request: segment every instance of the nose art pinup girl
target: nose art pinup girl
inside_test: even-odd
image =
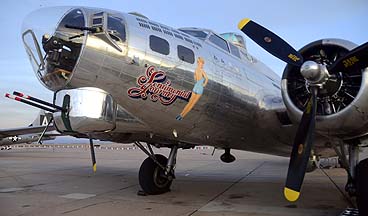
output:
[[[197,62],[197,67],[194,73],[194,78],[196,82],[192,91],[192,94],[188,103],[184,108],[182,112],[175,118],[178,120],[182,120],[198,101],[201,96],[202,96],[204,88],[207,84],[208,83],[208,79],[207,75],[203,69],[204,61],[203,57],[198,57]]]

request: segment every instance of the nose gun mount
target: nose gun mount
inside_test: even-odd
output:
[[[85,21],[84,14],[80,9],[75,9],[68,12],[62,18],[56,29],[54,28],[46,27],[38,28],[34,26],[27,26],[22,35],[22,39],[27,53],[29,57],[34,70],[41,83],[47,88],[53,91],[61,89],[67,85],[71,79],[71,77],[80,56],[84,39],[82,38],[76,37],[80,32],[76,29],[66,28],[65,25],[70,25],[85,26]]]

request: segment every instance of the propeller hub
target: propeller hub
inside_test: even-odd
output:
[[[308,82],[311,86],[321,86],[325,84],[330,76],[328,71],[325,65],[319,64],[313,61],[307,61],[302,64],[300,71],[302,75]]]

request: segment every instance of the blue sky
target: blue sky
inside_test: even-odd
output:
[[[75,5],[106,8],[124,12],[137,11],[156,21],[176,28],[189,26],[209,28],[219,33],[228,32],[239,32],[236,27],[239,20],[246,17],[250,18],[270,29],[286,40],[297,49],[312,41],[323,38],[339,38],[346,39],[358,44],[368,41],[368,0],[331,0],[273,1],[259,0],[255,1],[243,0],[221,1],[200,1],[196,0],[174,1],[163,0],[147,1],[129,1],[125,0],[111,1],[44,1],[40,0],[26,1],[12,1],[6,0],[1,2],[3,10],[0,14],[1,34],[0,46],[2,50],[0,54],[0,128],[6,128],[24,126],[30,123],[38,112],[37,109],[5,98],[3,94],[16,90],[51,101],[52,93],[42,86],[36,78],[25,53],[21,39],[21,28],[24,17],[29,13],[42,7],[65,5]],[[246,38],[249,52],[262,61],[281,76],[284,64],[270,55]]]

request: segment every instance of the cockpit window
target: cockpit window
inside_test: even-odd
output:
[[[229,52],[229,48],[227,44],[226,40],[225,40],[220,37],[216,35],[212,34],[209,38],[209,42],[210,41],[215,44],[219,47],[228,52]]]
[[[122,19],[118,17],[109,16],[107,24],[108,32],[111,38],[116,41],[125,42],[126,38],[126,32],[124,24]]]
[[[239,49],[234,45],[231,43],[229,43],[230,49],[232,54],[238,57],[239,58],[241,58],[240,55]]]
[[[179,29],[179,30],[188,34],[195,37],[200,39],[203,40],[207,37],[208,33],[205,32],[200,30],[193,30]]]
[[[236,37],[240,45],[244,48],[246,48],[244,38],[242,36],[238,35],[236,35]]]

